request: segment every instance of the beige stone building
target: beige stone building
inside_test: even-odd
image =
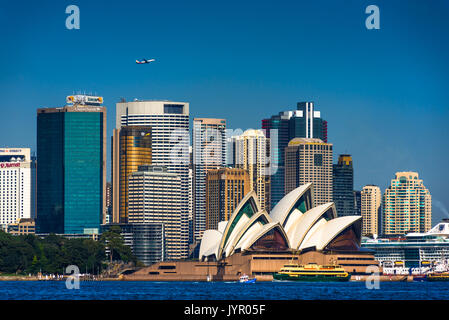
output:
[[[364,186],[361,192],[361,204],[362,226],[362,235],[379,235],[380,231],[379,229],[381,204],[382,198],[381,191],[379,187],[374,185],[368,185]]]
[[[383,197],[383,209],[382,230],[384,235],[399,234],[405,234],[411,232],[427,232],[431,227],[431,194],[426,188],[416,172],[397,172],[395,178],[391,180],[391,186],[385,190]]]
[[[237,206],[247,193],[251,192],[249,175],[247,171],[243,169],[233,168],[221,168],[217,169],[212,169],[208,171],[206,181],[206,229],[218,229],[218,223],[222,221],[227,221],[234,211]]]
[[[270,211],[270,175],[269,166],[270,156],[266,154],[269,150],[269,139],[266,138],[262,130],[252,130],[246,130],[242,135],[233,137],[235,166],[248,171],[250,180],[250,189],[255,191],[258,197],[262,210]]]
[[[285,194],[304,184],[313,183],[314,187],[314,197],[315,205],[319,205],[334,201],[333,200],[333,144],[325,143],[320,139],[306,138],[294,138],[289,143],[285,150]]]

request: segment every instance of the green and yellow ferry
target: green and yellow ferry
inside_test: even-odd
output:
[[[428,281],[449,281],[449,272],[437,272],[433,273],[427,274],[426,279]]]
[[[278,272],[273,275],[274,280],[304,281],[349,281],[351,275],[347,272],[340,266],[336,265],[319,265],[314,263],[310,263],[305,265],[291,264],[284,265],[284,267]]]

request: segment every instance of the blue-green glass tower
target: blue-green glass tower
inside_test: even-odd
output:
[[[37,214],[36,225],[38,233],[54,233],[75,234],[98,233],[100,226],[103,222],[103,217],[105,210],[106,174],[106,108],[96,105],[88,105],[77,104],[60,108],[46,108],[38,109],[37,116],[37,156],[38,160],[37,173]]]

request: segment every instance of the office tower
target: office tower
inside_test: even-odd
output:
[[[232,138],[234,142],[234,148],[235,167],[247,170],[249,174],[250,182],[250,190],[254,190],[258,197],[262,210],[270,211],[270,172],[268,166],[270,165],[269,146],[269,141],[265,136],[263,130],[246,130],[242,135],[233,137]]]
[[[228,220],[239,203],[250,190],[251,192],[249,175],[247,171],[243,169],[233,168],[220,168],[208,170],[206,184],[206,229],[217,229],[219,222]]]
[[[271,194],[270,199],[272,208],[276,205],[285,194],[285,166],[284,161],[285,149],[290,141],[295,138],[317,138],[327,142],[327,121],[321,118],[321,113],[315,110],[313,102],[298,102],[296,111],[285,111],[266,119],[262,120],[262,129],[264,129],[266,137],[270,139],[271,166],[275,169],[271,177],[270,190]]]
[[[31,218],[31,169],[30,148],[0,148],[0,224],[4,228],[9,225],[17,223],[21,218]]]
[[[193,222],[194,226],[194,241],[200,241],[206,226],[206,175],[209,170],[225,166],[226,162],[226,123],[225,119],[218,119],[196,118],[193,121],[193,184],[194,206]]]
[[[405,234],[411,232],[427,232],[431,227],[431,194],[425,187],[422,180],[418,178],[418,173],[414,172],[397,172],[395,178],[391,180],[391,185],[385,191],[383,198],[382,231],[383,235],[400,234]]]
[[[367,185],[362,188],[361,195],[361,205],[362,227],[362,235],[379,235],[380,233],[379,224],[381,216],[381,204],[382,198],[381,191],[379,187],[374,185]]]
[[[100,225],[103,221],[105,209],[106,177],[106,108],[101,106],[103,99],[97,96],[67,96],[68,105],[58,108],[41,108],[37,110],[37,155],[38,159],[37,174],[37,216],[36,227],[38,233],[80,234],[91,233],[98,233]]]
[[[314,195],[314,200],[316,206],[333,201],[332,156],[332,144],[324,143],[321,139],[301,138],[295,138],[289,142],[285,152],[285,194],[304,184],[313,183]]]
[[[345,154],[339,155],[338,163],[333,165],[333,201],[336,206],[338,216],[349,216],[354,215],[354,193],[353,189],[354,185],[353,178],[353,171],[352,156]]]
[[[139,166],[138,171],[131,173],[129,177],[129,216],[128,223],[133,224],[160,223],[164,225],[164,234],[167,259],[172,260],[180,259],[183,254],[181,236],[182,236],[181,221],[182,216],[181,211],[182,204],[181,183],[181,178],[176,174],[168,172],[166,167],[149,165]]]
[[[189,223],[188,219],[189,209],[189,191],[188,187],[189,171],[189,104],[182,102],[160,101],[136,101],[130,102],[119,102],[116,106],[116,130],[123,126],[150,126],[152,131],[152,164],[154,165],[167,167],[167,172],[177,174],[181,179],[181,243],[182,251],[181,258],[187,258],[189,247]],[[113,188],[117,187],[113,184]]]
[[[361,214],[361,191],[354,190],[353,192],[354,200],[354,215],[356,215],[360,216]]]
[[[119,129],[115,129],[113,135],[113,156],[112,160],[113,164],[112,180],[114,185],[118,186],[117,193],[114,193],[115,197],[115,203],[113,211],[113,221],[117,223],[128,223],[128,181],[130,174],[138,170],[138,167],[142,165],[148,165],[152,163],[152,151],[151,126],[123,126]]]
[[[37,158],[34,151],[31,154],[31,164],[30,162],[31,168],[31,211],[30,215],[31,219],[35,220],[36,218],[37,206],[37,200],[36,202],[37,194]]]
[[[193,217],[194,208],[193,193],[193,169],[189,167],[189,211],[188,215],[189,231],[189,244],[192,244],[194,241],[193,236],[194,232]]]

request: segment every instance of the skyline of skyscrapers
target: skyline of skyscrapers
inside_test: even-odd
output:
[[[106,194],[106,108],[101,106],[103,99],[99,97],[87,96],[68,96],[67,101],[68,105],[57,108],[38,108],[37,113],[37,213],[36,228],[38,233],[78,234],[99,233],[100,224],[104,221]]]
[[[58,108],[40,108],[37,112],[38,168],[37,177],[38,211],[36,227],[38,233],[81,234],[99,233],[100,224],[113,223],[121,225],[155,223],[146,232],[152,237],[164,240],[164,255],[170,259],[182,259],[188,256],[190,239],[201,240],[201,231],[218,227],[218,223],[228,219],[239,202],[249,191],[255,190],[263,209],[269,211],[272,204],[271,198],[275,175],[279,173],[277,165],[283,163],[283,195],[303,184],[313,183],[315,206],[334,201],[339,216],[357,214],[359,209],[365,222],[362,226],[364,234],[380,234],[383,228],[389,234],[427,231],[431,224],[431,196],[415,172],[403,172],[384,193],[383,202],[387,209],[382,216],[374,216],[369,206],[374,202],[366,187],[360,192],[354,190],[354,171],[351,155],[341,154],[337,163],[333,165],[333,144],[327,142],[327,123],[311,102],[297,103],[297,111],[286,111],[263,121],[264,130],[251,129],[227,140],[226,119],[196,118],[192,121],[192,136],[190,136],[189,103],[166,101],[137,101],[117,103],[116,124],[112,138],[112,182],[106,193],[106,108],[102,106],[102,97],[72,96],[67,99],[68,105]],[[151,205],[157,214],[162,214],[167,220],[147,219],[146,211]],[[164,176],[157,186],[148,188],[149,176]],[[227,162],[229,141],[233,147],[232,169]],[[108,217],[106,201],[112,201],[113,215]],[[283,145],[284,157],[279,157],[279,144],[270,145],[273,140]],[[160,209],[165,205],[179,205],[179,210]],[[170,219],[174,219],[179,214],[179,226],[170,226]],[[150,232],[161,231],[167,234],[160,236]],[[133,195],[132,204],[128,194],[132,188]],[[397,199],[398,192],[407,200]],[[173,201],[179,189],[179,200]],[[173,243],[179,246],[172,252]],[[175,228],[180,235],[173,236]],[[189,219],[196,224],[189,226]],[[142,243],[142,255],[146,254]],[[274,166],[274,175],[269,175]],[[323,138],[309,138],[316,135]],[[266,170],[267,163],[272,169]]]
[[[118,102],[116,105],[116,129],[126,126],[150,126],[152,137],[152,165],[163,166],[167,167],[167,172],[179,175],[181,180],[181,258],[187,258],[189,251],[189,164],[190,125],[189,103],[183,102],[152,100],[135,100],[131,102]]]
[[[285,194],[285,164],[284,159],[285,153],[285,149],[290,141],[295,138],[318,138],[327,143],[328,128],[327,121],[321,118],[321,112],[315,110],[313,102],[297,102],[297,110],[291,111],[284,111],[270,117],[262,120],[262,128],[265,132],[266,137],[270,139],[271,151],[271,165],[277,169],[271,177],[271,210],[280,200]]]

